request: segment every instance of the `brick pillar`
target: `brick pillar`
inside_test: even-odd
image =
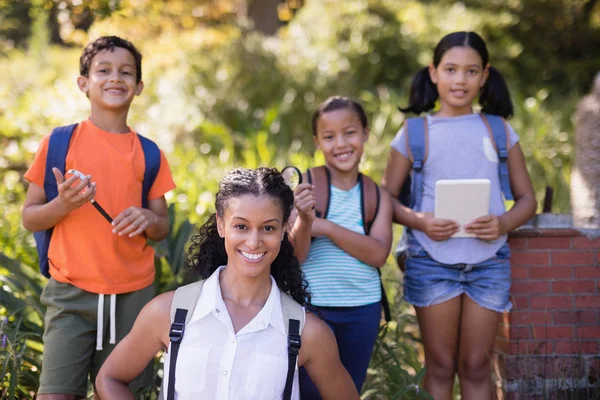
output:
[[[533,399],[568,393],[598,393],[600,384],[600,238],[591,239],[572,229],[567,228],[559,229],[526,228],[514,232],[509,239],[512,252],[512,293],[513,309],[504,315],[499,330],[494,358],[494,372],[498,379],[498,399]]]

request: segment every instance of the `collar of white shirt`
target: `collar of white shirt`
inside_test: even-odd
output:
[[[227,266],[220,266],[204,283],[199,299],[189,323],[190,324],[203,318],[211,314],[216,318],[221,321],[232,329],[231,322],[227,309],[222,297],[219,282],[219,278],[220,272]],[[285,337],[286,333],[281,306],[280,291],[273,277],[271,275],[271,290],[266,302],[263,307],[250,323],[249,323],[236,334],[238,335],[259,331],[265,329],[270,325]]]

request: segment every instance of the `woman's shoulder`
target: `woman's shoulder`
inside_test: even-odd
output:
[[[310,312],[307,310],[305,318],[305,324],[302,333],[303,343],[309,343],[314,340],[319,340],[323,338],[323,336],[331,332],[331,330],[328,325],[312,312]]]
[[[167,316],[170,320],[170,311],[175,291],[170,291],[158,295],[148,302],[144,308],[143,312],[153,318],[158,317],[163,317]]]

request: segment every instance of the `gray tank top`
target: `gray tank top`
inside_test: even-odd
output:
[[[484,123],[478,113],[455,117],[439,117],[427,116],[429,145],[427,158],[423,170],[423,192],[422,203],[416,206],[416,211],[433,212],[435,203],[435,185],[438,180],[447,179],[489,179],[491,183],[490,214],[501,215],[506,211],[501,191],[498,170],[498,157]],[[507,240],[506,234],[493,241],[486,241],[474,238],[458,238],[435,242],[421,231],[413,230],[414,237],[433,259],[443,264],[455,264],[460,263],[475,264],[492,258]],[[408,159],[408,153],[402,127],[391,142],[391,147]],[[518,141],[519,137],[509,125],[509,140],[511,149]]]

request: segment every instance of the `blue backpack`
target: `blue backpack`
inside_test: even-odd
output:
[[[409,118],[405,121],[407,146],[412,157],[412,169],[411,174],[405,181],[402,187],[399,195],[399,199],[402,204],[412,209],[421,203],[423,189],[423,185],[422,181],[423,177],[422,171],[427,157],[427,121],[425,117]],[[501,189],[506,200],[514,200],[511,190],[509,176],[507,161],[508,157],[508,147],[507,140],[508,136],[507,129],[503,118],[496,115],[482,113],[480,115],[489,133],[493,143],[495,143],[499,160],[498,167]]]
[[[49,202],[58,196],[58,190],[56,180],[52,171],[53,166],[57,168],[65,175],[66,165],[66,158],[72,134],[77,124],[55,128],[52,132],[49,139],[47,157],[45,168],[44,186],[47,202]],[[157,145],[152,141],[138,134],[143,149],[145,160],[145,169],[143,181],[142,196],[142,207],[148,208],[148,193],[157,175],[160,168],[160,151]],[[50,277],[49,270],[48,252],[53,230],[52,228],[38,232],[34,232],[34,236],[38,253],[40,269],[41,274],[48,278]]]
[[[412,159],[412,169],[410,174],[405,180],[399,194],[398,199],[403,205],[412,209],[421,204],[423,189],[423,168],[427,158],[427,146],[428,142],[427,133],[427,120],[422,116],[405,120],[407,147]],[[498,169],[501,190],[506,200],[514,200],[511,190],[507,163],[508,155],[508,134],[507,127],[503,118],[496,115],[480,113],[480,115],[489,133],[492,143],[495,143],[499,160]],[[404,271],[404,260],[408,246],[408,236],[405,229],[395,250],[396,258],[400,269]]]

